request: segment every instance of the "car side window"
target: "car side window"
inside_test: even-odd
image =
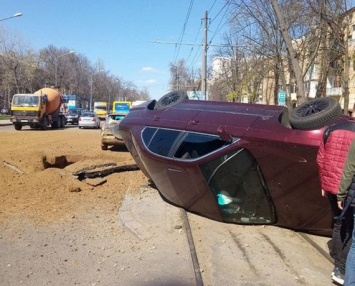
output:
[[[212,191],[224,221],[245,224],[273,224],[277,220],[273,203],[262,174],[256,161],[252,154],[243,148],[238,150],[224,156],[218,158],[200,166],[201,169]]]
[[[156,132],[157,130],[157,128],[146,127],[143,131],[142,133],[142,137],[143,141],[146,146],[149,146],[152,138]]]
[[[153,137],[151,132],[154,131],[149,129],[151,128],[146,128],[143,132],[143,140],[149,150],[154,153],[163,156],[168,157],[171,149],[173,147],[177,137],[179,136],[181,132],[176,130],[163,129],[159,129],[155,132]]]
[[[144,143],[150,151],[159,155],[167,157],[172,157],[186,160],[190,160],[201,157],[231,143],[222,140],[219,136],[190,132],[160,128],[146,127],[142,133],[142,138]]]
[[[212,135],[193,133],[188,132],[182,141],[179,147],[173,156],[176,158],[188,159],[192,159],[200,157],[212,152],[230,143],[223,141],[220,137]]]

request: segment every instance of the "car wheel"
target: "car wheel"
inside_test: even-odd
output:
[[[106,144],[101,144],[101,149],[104,150],[108,150],[108,145]]]
[[[321,128],[323,127],[333,120],[339,117],[342,113],[341,107],[339,103],[335,98],[331,97],[319,97],[303,103],[298,106],[291,111],[289,120],[292,128],[303,130],[308,130]]]
[[[187,93],[186,92],[177,90],[178,91],[173,91],[166,94],[161,97],[156,104],[155,109],[162,109],[170,107],[186,99],[188,99]]]

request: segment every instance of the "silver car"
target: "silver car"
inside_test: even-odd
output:
[[[124,143],[121,136],[120,136],[119,132],[115,132],[115,128],[116,130],[121,121],[125,116],[127,114],[121,113],[112,113],[106,116],[106,120],[102,127],[101,132],[101,149],[103,150],[107,150],[109,145],[110,146],[116,145],[120,145],[124,146]]]
[[[100,120],[98,116],[93,112],[85,112],[80,115],[78,124],[79,128],[95,128],[99,129],[100,127]]]

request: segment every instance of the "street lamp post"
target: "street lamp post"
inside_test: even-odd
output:
[[[93,95],[93,79],[94,73],[91,74],[90,89],[90,103],[89,110],[92,111],[92,107]]]
[[[93,111],[92,107],[93,101],[93,80],[95,72],[91,74],[90,89],[90,111]],[[101,72],[104,70],[100,70],[97,72]]]
[[[55,86],[58,86],[58,64],[59,58],[60,58],[67,55],[74,53],[75,53],[74,51],[70,51],[70,52],[63,54],[59,56],[55,59]]]
[[[15,13],[14,15],[6,18],[0,19],[0,21],[4,21],[10,19],[22,16],[22,13]]]

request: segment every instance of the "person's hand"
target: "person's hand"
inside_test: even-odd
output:
[[[338,208],[342,210],[343,208],[343,201],[337,201]]]

